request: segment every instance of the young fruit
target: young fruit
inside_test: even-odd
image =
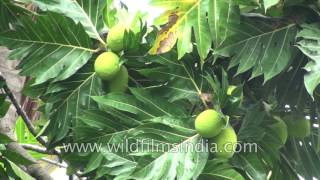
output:
[[[126,26],[122,24],[118,24],[114,26],[109,30],[107,38],[107,45],[111,50],[115,52],[119,52],[119,51],[123,50],[123,41],[124,35],[126,28]]]
[[[277,122],[269,126],[272,130],[278,137],[279,139],[280,137],[280,140],[283,146],[285,144],[287,140],[288,134],[287,126],[283,120],[279,119]]]
[[[300,117],[297,119],[292,116],[289,116],[285,117],[285,122],[287,126],[288,130],[288,132],[289,136],[297,138],[303,138],[309,136],[311,132],[310,125],[310,121],[305,119],[304,117]]]
[[[119,72],[120,68],[120,66],[119,57],[115,54],[112,52],[105,52],[101,54],[97,57],[97,58],[94,65],[95,71],[98,75],[98,76],[104,80],[110,80],[115,77],[115,75]]]
[[[202,112],[198,115],[195,121],[195,128],[200,135],[206,138],[211,138],[219,134],[224,126],[225,126],[224,120],[223,120],[218,112],[214,110],[210,109]]]
[[[227,95],[231,96],[233,92],[237,87],[238,86],[234,86],[232,85],[228,87],[227,91]]]
[[[126,67],[125,66],[121,66],[121,68],[117,75],[116,74],[115,78],[110,81],[109,86],[109,91],[112,92],[125,92],[127,90],[128,86],[128,80],[129,80],[128,76],[128,72]]]
[[[209,141],[212,147],[215,146],[215,156],[221,158],[227,158],[225,159],[231,158],[234,154],[237,143],[237,136],[232,126],[227,126],[229,127],[224,128],[219,135]]]

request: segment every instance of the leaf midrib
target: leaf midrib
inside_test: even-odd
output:
[[[69,99],[73,94],[74,96],[74,93],[80,90],[85,83],[91,79],[93,80],[94,76],[95,76],[95,72],[93,73],[91,74],[93,75],[91,75],[80,84],[77,88],[72,91],[73,92],[69,94],[71,95],[68,95],[65,99],[65,100],[61,103],[62,104],[55,109],[60,109],[65,103],[69,101]],[[78,102],[78,99],[77,100]]]
[[[76,46],[69,44],[65,44],[57,43],[42,41],[25,40],[19,39],[11,38],[0,36],[0,38],[16,41],[21,42],[28,43],[43,44],[48,45],[59,46],[71,48],[79,49],[91,52],[96,52],[100,49],[91,49],[78,46]]]
[[[288,25],[283,27],[272,31],[266,32],[262,34],[256,35],[258,36],[253,36],[249,38],[239,41],[233,44],[231,44],[227,46],[222,47],[217,50],[218,51],[222,49],[230,48],[231,47],[242,43],[248,41],[252,39],[258,38],[269,34],[275,33],[279,31],[281,31],[285,29],[288,29],[296,25],[294,24],[290,24]]]

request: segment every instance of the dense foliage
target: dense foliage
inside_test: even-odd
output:
[[[19,60],[20,75],[32,78],[23,90],[24,95],[41,102],[42,123],[38,124],[39,136],[47,138],[49,149],[59,148],[62,152],[62,159],[68,163],[68,173],[95,179],[210,179],[291,179],[320,177],[320,131],[319,127],[320,83],[320,2],[314,0],[152,0],[149,4],[166,10],[151,24],[146,23],[147,15],[143,13],[129,14],[125,5],[115,6],[113,0],[21,0],[17,1],[3,0],[0,3],[0,45],[8,47],[11,51],[8,58]],[[257,152],[242,152],[218,156],[207,151],[173,151],[178,148],[183,148],[186,144],[201,145],[204,149],[208,148],[206,139],[197,134],[194,123],[196,117],[206,109],[214,109],[224,122],[229,139],[234,141],[237,137],[239,144],[254,143],[258,145]],[[95,61],[100,54],[111,50],[118,55],[124,78],[116,81],[125,83],[119,87],[105,80],[95,72]],[[22,177],[27,176],[15,163],[1,153],[5,146],[0,145],[0,177]],[[100,152],[66,152],[63,147],[68,143],[93,143],[103,144]],[[129,145],[145,139],[153,143],[139,144],[129,151],[122,147],[118,150],[107,148],[111,145],[122,144],[126,141]],[[167,144],[168,148],[161,151],[149,151],[163,143]],[[5,144],[13,140],[1,137],[0,143]],[[213,142],[227,141],[218,135]],[[37,10],[31,10],[25,7],[31,3]],[[2,100],[0,96],[0,117],[2,113]],[[108,31],[115,27],[119,29],[109,34]]]

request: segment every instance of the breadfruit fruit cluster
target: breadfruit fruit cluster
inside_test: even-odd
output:
[[[109,52],[105,52],[99,55],[96,60],[94,66],[95,71],[100,78],[108,82],[108,88],[109,92],[125,92],[128,87],[129,76],[127,68],[125,66],[121,65],[119,56],[116,54],[123,50],[123,43],[124,35],[126,28],[126,26],[122,24],[117,24],[110,29],[107,36],[107,46],[110,51]]]
[[[199,135],[200,135],[205,138],[209,138],[209,146],[215,146],[214,152],[214,156],[221,158],[231,158],[233,155],[235,151],[235,147],[237,143],[237,137],[236,133],[232,127],[230,125],[226,127],[226,123],[225,121],[220,114],[220,113],[212,109],[209,109],[202,112],[196,117],[195,124],[195,128]]]

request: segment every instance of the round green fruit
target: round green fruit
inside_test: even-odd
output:
[[[97,58],[94,65],[95,71],[98,75],[98,76],[104,80],[110,80],[115,77],[115,75],[119,72],[120,68],[120,65],[119,58],[115,53],[111,52],[105,52],[101,54],[97,57]]]
[[[286,142],[288,137],[288,133],[287,126],[283,120],[279,119],[277,122],[269,126],[272,130],[278,137],[279,139],[280,137],[280,140],[283,146]]]
[[[128,86],[128,81],[129,81],[127,68],[124,66],[123,65],[118,73],[115,77],[115,78],[110,81],[109,86],[109,91],[112,92],[125,92],[127,90]]]
[[[126,28],[126,26],[122,24],[117,24],[119,25],[116,25],[109,30],[107,38],[107,46],[113,51],[118,52],[122,50],[123,50],[123,41],[124,35]]]
[[[202,112],[198,115],[195,121],[195,128],[200,135],[206,138],[211,138],[219,134],[224,126],[225,126],[224,120],[223,120],[218,112],[214,110],[210,109]]]
[[[298,120],[295,116],[295,118],[292,116],[287,116],[289,117],[285,117],[285,122],[287,126],[288,130],[288,132],[289,136],[297,138],[303,138],[309,136],[311,132],[311,128],[310,121],[305,119],[304,117],[298,117]]]
[[[235,150],[237,143],[237,136],[232,126],[227,126],[229,127],[224,128],[219,135],[209,141],[211,147],[215,147],[214,151],[215,151],[214,155],[219,158],[226,158],[226,159],[230,158],[234,155],[236,148]]]

